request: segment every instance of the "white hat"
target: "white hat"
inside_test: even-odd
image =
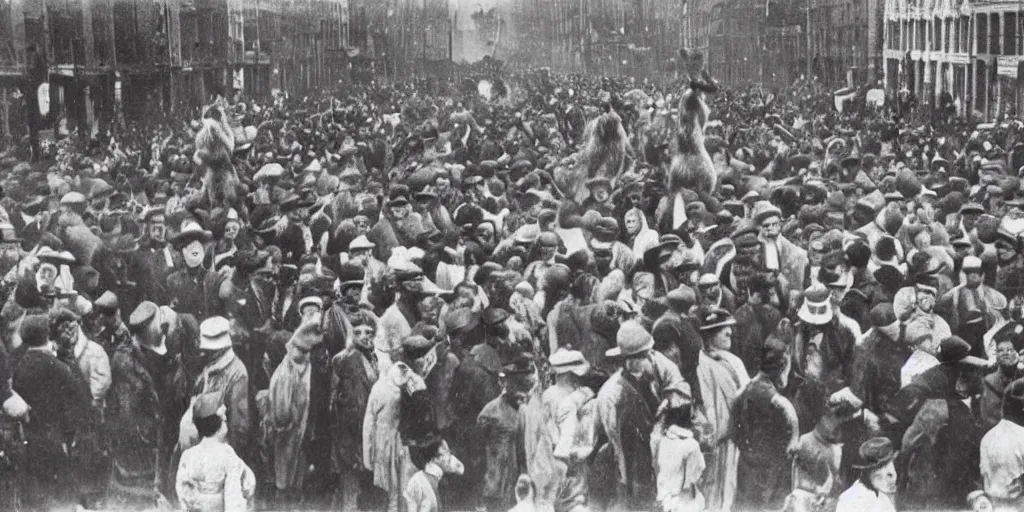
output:
[[[806,290],[804,294],[804,301],[798,313],[798,319],[812,325],[822,325],[828,323],[833,319],[833,315],[830,292],[824,285],[816,284]]]
[[[962,267],[964,271],[971,269],[980,270],[982,267],[982,263],[981,259],[975,256],[966,256],[963,261]]]
[[[220,316],[216,316],[207,319],[202,322],[200,326],[200,350],[218,350],[231,347],[232,343],[230,335],[230,326],[229,321],[225,318]]]
[[[371,249],[375,247],[374,243],[368,240],[368,238],[364,235],[360,235],[351,241],[348,248],[349,251]]]
[[[323,300],[319,297],[314,295],[310,295],[303,298],[299,301],[298,306],[300,312],[305,306],[310,305],[316,305],[322,309],[323,307]]]
[[[589,372],[590,366],[581,352],[574,350],[568,350],[563,348],[555,352],[549,359],[551,371],[557,375],[571,372],[579,376],[583,376]]]

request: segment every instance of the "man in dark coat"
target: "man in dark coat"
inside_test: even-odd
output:
[[[703,346],[702,338],[687,313],[696,301],[696,297],[691,288],[679,288],[670,292],[666,297],[669,308],[653,325],[652,332],[655,342],[655,349],[661,352],[678,366],[683,377],[691,386],[694,391],[695,403],[701,404],[697,374],[697,364],[700,352]]]
[[[782,314],[776,306],[771,302],[771,298],[774,294],[776,284],[773,279],[764,274],[755,274],[751,279],[747,290],[748,298],[735,312],[736,322],[744,328],[734,334],[732,352],[742,360],[749,375],[756,375],[759,369],[765,340],[774,332],[782,318]]]
[[[799,440],[799,426],[796,411],[792,403],[780,393],[788,384],[791,360],[787,344],[772,335],[763,346],[764,357],[759,360],[760,370],[735,400],[731,409],[732,439],[740,452],[736,506],[740,509],[781,509],[787,494],[792,492],[790,462],[787,453],[795,451]]]
[[[376,321],[368,312],[358,311],[348,316],[354,338],[347,347],[331,359],[331,403],[333,422],[333,441],[332,460],[335,471],[340,474],[341,510],[352,511],[357,509],[357,499],[361,493],[360,476],[365,473],[362,458],[362,424],[370,392],[378,377],[377,359],[373,344],[377,328]]]
[[[1024,376],[1024,371],[1020,367],[1019,351],[1024,349],[1024,325],[1017,321],[1013,321],[1006,324],[995,333],[993,340],[996,348],[997,368],[992,371],[985,377],[980,402],[980,425],[985,432],[995,426],[1002,418],[1002,407],[1005,390],[1012,382]]]
[[[48,337],[49,323],[46,315],[30,315],[23,320],[19,333],[27,350],[14,365],[13,388],[31,408],[31,420],[24,426],[27,445],[25,464],[24,506],[30,510],[47,510],[70,506],[78,500],[74,477],[70,473],[69,457],[73,455],[76,434],[83,426],[81,422],[87,415],[91,402],[91,397],[85,380],[71,368],[57,358]]]
[[[168,482],[164,474],[177,438],[178,422],[184,409],[184,392],[178,354],[168,347],[162,331],[157,305],[145,300],[129,317],[129,329],[133,332],[132,343],[117,345],[112,361],[112,382],[107,403],[107,421],[111,434],[114,469],[111,485],[113,501],[125,507],[150,507],[155,503],[152,489],[165,489],[174,482]]]
[[[166,280],[171,273],[183,266],[182,256],[180,252],[173,249],[167,240],[166,216],[163,207],[157,207],[146,210],[143,215],[143,220],[146,224],[146,232],[140,244],[140,260],[145,272],[142,282],[142,299],[158,302],[166,295]]]

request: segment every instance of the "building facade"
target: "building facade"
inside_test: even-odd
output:
[[[352,49],[349,44],[350,22],[349,0],[47,0],[36,2],[13,0],[0,4],[0,38],[6,51],[0,53],[0,86],[29,91],[48,81],[52,114],[41,121],[50,124],[60,116],[68,119],[69,127],[97,132],[124,118],[146,118],[172,111],[184,111],[209,103],[214,96],[240,91],[252,96],[266,96],[273,88],[288,88],[297,94],[310,89],[332,87],[347,77]]]
[[[807,7],[804,1],[785,2],[773,0],[695,0],[687,3],[681,10],[682,46],[705,54],[709,71],[719,80],[728,84],[760,83],[768,86],[779,87],[791,83],[806,69],[807,43],[806,33]]]
[[[820,80],[837,87],[848,85],[860,85],[874,82],[881,78],[882,63],[884,6],[880,0],[811,0],[809,17],[811,66],[810,72]]]
[[[885,68],[886,88],[891,92],[913,92],[920,104],[928,106],[940,105],[943,97],[953,100],[960,114],[982,121],[1018,115],[1022,101],[1020,71],[1024,47],[1020,23],[1022,6],[1017,2],[997,2],[971,3],[952,0],[916,1],[886,0]]]

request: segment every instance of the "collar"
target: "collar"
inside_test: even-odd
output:
[[[423,472],[428,475],[438,479],[443,478],[444,472],[442,468],[433,462],[427,462],[423,469]]]
[[[30,224],[36,220],[36,216],[34,216],[28,215],[21,211],[21,215],[23,220],[26,225]]]
[[[666,431],[666,436],[671,438],[678,439],[687,439],[694,438],[694,434],[692,430],[676,425],[670,425]]]
[[[141,349],[146,349],[155,353],[161,356],[168,354],[167,348],[165,343],[163,343],[159,346],[155,347],[147,345],[142,343],[136,339],[135,341],[135,345]]]
[[[233,350],[228,350],[222,357],[208,366],[205,373],[209,374],[219,372],[224,370],[230,363],[234,361],[235,357]]]

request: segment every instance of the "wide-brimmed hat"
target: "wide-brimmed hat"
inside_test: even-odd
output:
[[[644,353],[654,347],[654,338],[639,322],[632,320],[621,323],[616,335],[616,347],[606,351],[606,356],[614,358],[621,357],[628,357]]]
[[[853,464],[854,468],[864,470],[877,469],[887,464],[895,459],[897,455],[892,443],[888,438],[882,437],[876,437],[863,442],[858,451],[858,460]]]
[[[812,325],[822,325],[831,321],[834,314],[832,308],[830,293],[828,289],[823,284],[814,284],[804,292],[804,301],[798,313],[798,319]]]
[[[58,267],[62,265],[73,265],[76,260],[73,255],[66,251],[62,251],[58,252],[47,246],[43,246],[38,252],[36,256],[40,261],[52,264]]]
[[[225,318],[220,316],[214,316],[203,321],[200,326],[200,350],[220,350],[226,348],[230,348],[232,344],[229,321]]]
[[[722,308],[712,308],[703,314],[700,320],[700,331],[710,331],[729,326],[736,325],[735,318],[726,310]]]
[[[199,241],[202,243],[208,243],[212,238],[212,232],[203,229],[200,225],[194,222],[187,222],[183,227],[180,232],[171,237],[170,241],[175,247],[182,248],[193,241]]]
[[[955,335],[944,339],[941,342],[937,358],[941,364],[957,364],[961,363],[978,367],[987,367],[987,361],[979,357],[970,355],[971,349],[970,344],[961,338]]]
[[[588,373],[590,369],[590,365],[586,360],[582,352],[574,350],[560,349],[550,356],[549,361],[551,371],[555,374],[573,373],[578,376],[582,376]]]

